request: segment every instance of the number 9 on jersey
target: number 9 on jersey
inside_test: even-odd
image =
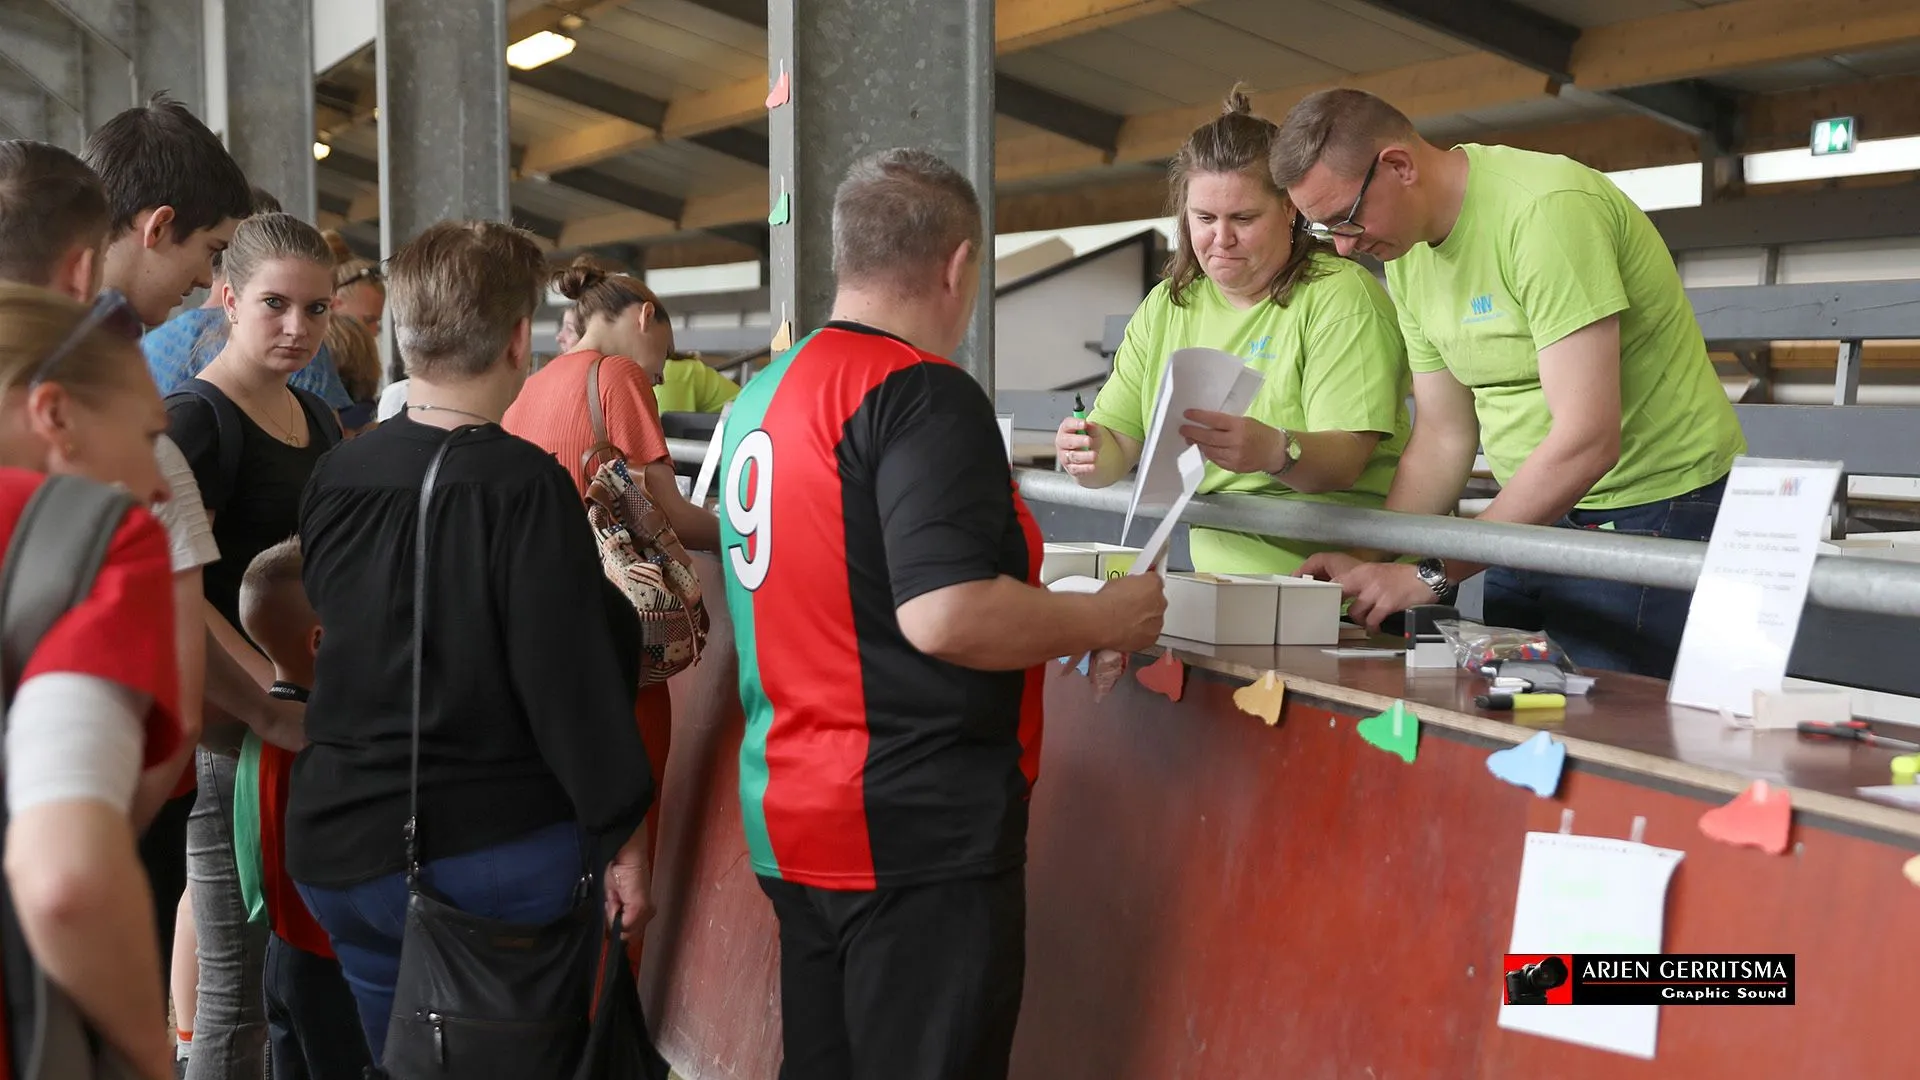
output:
[[[722,503],[729,527],[740,539],[728,546],[727,556],[736,579],[747,591],[755,591],[764,583],[769,569],[771,553],[773,443],[765,430],[756,429],[742,437],[729,464],[723,490]]]

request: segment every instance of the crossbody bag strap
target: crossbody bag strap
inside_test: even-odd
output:
[[[407,871],[410,886],[418,884],[420,866],[418,805],[423,689],[424,632],[427,613],[427,579],[430,512],[440,467],[461,430],[457,429],[444,440],[428,464],[421,486],[415,535],[416,547],[414,562],[414,615],[412,633],[411,743],[410,760],[409,812],[405,828]]]

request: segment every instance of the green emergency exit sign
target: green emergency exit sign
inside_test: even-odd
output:
[[[1811,139],[1811,151],[1814,156],[1853,152],[1855,146],[1853,116],[1819,120],[1813,125]]]

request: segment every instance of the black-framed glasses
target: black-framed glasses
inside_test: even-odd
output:
[[[49,377],[58,364],[72,354],[91,333],[98,329],[104,329],[130,342],[138,342],[144,331],[144,324],[124,293],[116,289],[108,288],[101,291],[86,314],[69,334],[35,366],[28,384],[29,388],[39,385]]]
[[[1365,197],[1377,170],[1379,159],[1377,154],[1367,171],[1355,200],[1347,216],[1340,222],[1329,224],[1309,223],[1304,226],[1306,232],[1315,239],[1330,241],[1336,237],[1357,238],[1365,234],[1365,227],[1356,221]]]

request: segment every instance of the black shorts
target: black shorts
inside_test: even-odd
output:
[[[765,878],[759,882],[773,904],[780,926],[784,1059],[779,1080],[1003,1080],[1007,1076],[1024,975],[1024,867],[993,876],[860,892],[821,889]]]

